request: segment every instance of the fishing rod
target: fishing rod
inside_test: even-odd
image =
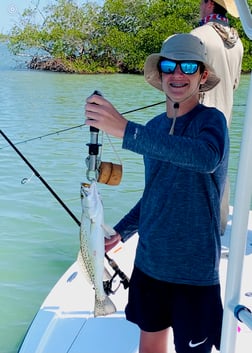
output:
[[[65,132],[75,129],[80,128],[85,126],[85,123],[77,125],[71,127],[59,130],[35,137],[28,139],[24,140],[14,143],[15,146],[21,144],[22,144],[33,141],[39,139],[43,139],[43,138],[55,135],[58,135]],[[161,101],[156,103],[155,103],[145,106],[126,111],[120,114],[125,115],[142,110],[156,106],[162,104],[163,104],[167,101]],[[10,146],[8,145],[1,147],[0,149],[3,149]]]
[[[13,143],[1,129],[0,132],[3,137],[8,143],[15,151],[21,158],[26,164],[33,172],[35,176],[39,178],[39,179],[45,186],[56,199],[61,205],[68,213],[75,222],[80,226],[81,223],[80,222],[77,218],[52,188],[46,181],[33,166],[26,158],[21,152]]]
[[[14,143],[15,146],[21,144],[27,143],[33,141],[55,135],[58,135],[65,132],[79,128],[81,128],[85,126],[85,123],[77,125],[71,127],[59,130],[35,137],[28,139],[16,142],[17,143]],[[134,109],[122,113],[120,114],[125,115],[142,110],[156,106],[165,103],[165,101],[161,101],[156,103],[155,103],[142,107]],[[234,104],[234,106],[246,106],[246,104],[237,104],[239,105]],[[5,145],[7,146],[0,147],[0,149],[3,149],[9,147],[9,145]]]
[[[66,211],[71,217],[80,228],[81,223],[79,220],[68,207],[58,195],[46,181],[34,167],[21,152],[13,143],[8,137],[1,129],[0,133],[2,136],[27,165],[33,172],[35,176],[39,179],[50,192],[59,203]],[[105,255],[104,255],[108,262],[111,267],[115,272],[114,276],[112,276],[111,280],[105,281],[105,287],[107,294],[109,294],[113,293],[112,289],[112,282],[115,276],[117,275],[121,278],[121,282],[123,285],[125,289],[127,289],[129,285],[129,280],[127,276],[120,269],[116,262],[112,259],[105,252]]]

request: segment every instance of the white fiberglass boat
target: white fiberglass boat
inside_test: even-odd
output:
[[[127,291],[121,285],[115,295],[111,294],[111,298],[117,307],[117,312],[108,316],[95,318],[93,314],[94,304],[94,291],[91,285],[87,282],[77,260],[62,276],[51,291],[39,310],[30,327],[19,350],[19,353],[132,353],[138,353],[139,328],[125,320],[124,310],[127,299]],[[240,304],[252,309],[252,211],[250,211],[245,255],[244,260],[244,271],[241,277],[242,282]],[[137,235],[123,245],[115,249],[111,255],[114,260],[120,265],[125,273],[130,276],[134,258]],[[237,320],[235,328],[237,335],[236,353],[251,353],[252,341],[252,333],[247,326]],[[220,271],[223,294],[223,299],[225,295],[226,278],[229,255],[229,249],[232,220],[232,212],[226,232],[222,239],[222,254]],[[172,336],[169,341],[169,352],[174,352]]]

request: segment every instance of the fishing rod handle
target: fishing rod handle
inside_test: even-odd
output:
[[[90,132],[93,133],[98,133],[99,131],[99,129],[92,126],[90,126]],[[95,103],[94,102],[94,104],[95,104]]]
[[[90,179],[89,173],[92,172],[96,172],[98,177],[98,173],[97,171],[99,160],[98,162],[99,147],[102,145],[98,143],[98,139],[99,129],[98,129],[94,127],[90,126],[90,141],[87,145],[89,148],[89,152],[88,150],[89,155],[87,158],[87,168],[88,166],[87,174],[89,181]],[[97,90],[95,90],[92,95],[97,95],[102,96],[102,94]]]
[[[90,132],[93,133],[98,133],[99,131],[99,129],[92,126],[90,126]],[[96,90],[95,90],[92,95],[95,95],[102,96],[102,93],[100,91]],[[93,104],[95,104],[94,102]]]

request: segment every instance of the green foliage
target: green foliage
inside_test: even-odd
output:
[[[247,60],[243,60],[243,71],[246,72],[250,72],[252,69],[252,42],[250,41],[248,41],[243,38],[242,39],[242,40],[244,48],[244,56],[246,59]]]
[[[8,36],[0,33],[0,42],[7,41],[8,40]]]
[[[172,34],[180,32],[188,32],[197,25],[199,18],[199,0],[166,0],[105,0],[102,6],[90,1],[77,6],[76,1],[57,0],[39,12],[43,17],[43,23],[36,23],[36,8],[31,7],[25,10],[21,17],[19,24],[13,27],[9,41],[12,52],[16,54],[35,48],[43,50],[46,55],[63,61],[67,72],[118,72],[141,73],[147,56],[154,52],[159,52],[163,40]],[[252,67],[251,50],[251,43],[246,37],[239,20],[230,18],[231,24],[237,28],[244,45],[243,71],[250,71]],[[251,6],[252,0],[247,2]]]

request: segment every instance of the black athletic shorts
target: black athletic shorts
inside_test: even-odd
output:
[[[127,320],[139,325],[140,329],[149,332],[156,332],[171,327],[173,328],[175,349],[177,353],[210,353],[213,345],[220,350],[220,342],[223,310],[220,293],[220,285],[206,286],[199,286],[179,284],[175,284],[157,280],[145,274],[135,267],[130,280],[128,303],[125,310]]]

